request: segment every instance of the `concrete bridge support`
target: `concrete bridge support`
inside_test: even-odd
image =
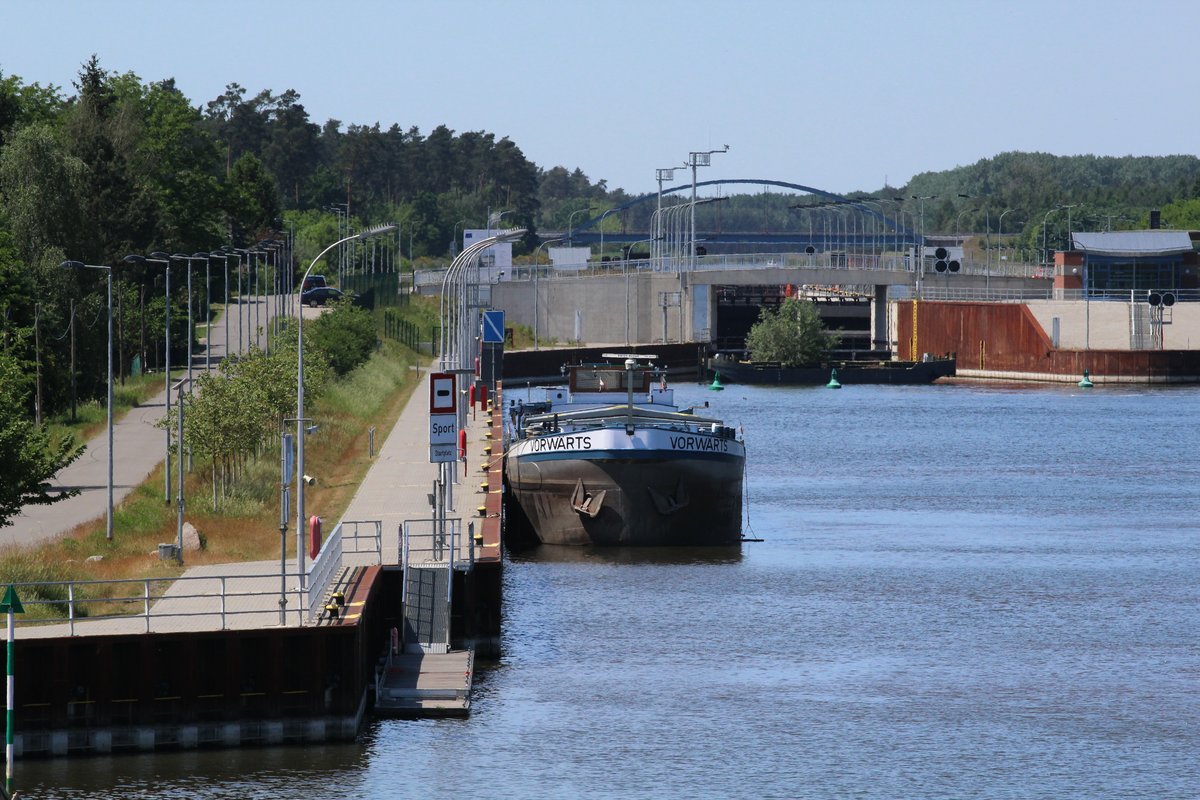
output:
[[[874,285],[874,292],[871,302],[870,328],[871,350],[883,350],[891,348],[888,319],[889,308],[888,297],[888,285]]]

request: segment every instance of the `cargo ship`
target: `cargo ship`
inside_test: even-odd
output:
[[[604,353],[605,363],[566,366],[567,386],[541,387],[529,402],[509,400],[505,468],[507,487],[542,544],[564,545],[669,546],[726,546],[740,543],[745,447],[739,433],[719,420],[677,407],[663,373],[653,366],[654,355]]]

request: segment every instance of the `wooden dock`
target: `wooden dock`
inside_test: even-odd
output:
[[[383,715],[403,717],[466,716],[470,710],[474,662],[473,651],[452,651],[444,654],[426,653],[403,653],[391,655],[381,670],[376,686],[376,712]]]

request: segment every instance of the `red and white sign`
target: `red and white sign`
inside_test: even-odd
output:
[[[432,414],[456,412],[456,376],[452,373],[430,373],[430,413]]]
[[[434,463],[451,462],[456,461],[456,449],[458,436],[456,376],[452,373],[431,373],[430,381],[430,461]]]

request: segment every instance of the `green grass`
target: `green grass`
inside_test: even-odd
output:
[[[100,398],[77,404],[75,421],[71,421],[70,410],[49,417],[44,426],[55,441],[68,434],[80,442],[87,441],[107,425],[106,399]],[[113,394],[113,412],[115,421],[135,406],[149,399],[163,389],[164,382],[161,374],[144,375],[125,379],[124,384],[115,383]]]

